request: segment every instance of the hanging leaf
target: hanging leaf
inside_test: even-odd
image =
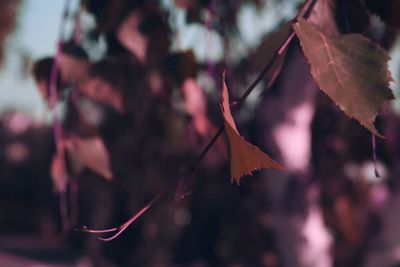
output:
[[[280,48],[287,37],[290,33],[292,28],[293,20],[291,20],[286,23],[279,29],[267,37],[260,45],[257,49],[253,57],[253,64],[251,70],[251,74],[260,72],[267,63],[272,60],[276,51]],[[285,53],[277,59],[274,64],[266,74],[267,79],[273,78],[276,72],[279,72],[282,67],[285,57],[286,53]]]
[[[110,166],[110,162],[108,152],[103,142],[99,137],[87,138],[73,137],[70,141],[67,149],[70,154],[72,158],[72,162],[74,165],[79,167],[75,169],[77,169],[79,173],[82,169],[82,167],[86,167],[96,173],[108,180],[112,180],[112,174]]]
[[[230,149],[231,182],[235,181],[238,185],[241,177],[245,175],[251,175],[254,170],[258,170],[264,168],[272,168],[282,170],[283,168],[266,154],[257,147],[245,141],[238,132],[230,110],[228,92],[225,81],[223,77],[223,82],[221,106],[222,112],[223,113],[225,130],[228,138]]]
[[[387,65],[389,57],[384,50],[361,35],[355,34],[340,35],[335,37],[329,37],[304,20],[300,18],[294,26],[294,30],[299,38],[305,55],[311,65],[313,77],[321,89],[349,116],[356,119],[365,127],[373,133],[379,135],[374,125],[375,117],[385,101],[394,98],[393,94],[388,85],[392,79]]]

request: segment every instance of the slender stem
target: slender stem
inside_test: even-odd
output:
[[[266,65],[257,77],[254,82],[250,85],[242,96],[233,106],[234,110],[240,108],[244,101],[262,79],[265,74],[273,65],[277,58],[283,54],[294,37],[294,31],[292,30],[280,47],[275,53],[272,59]],[[108,238],[98,238],[98,240],[105,241],[110,241],[118,237],[125,229],[142,215],[160,198],[167,192],[165,191],[158,195],[137,213],[121,226],[103,230],[92,230],[85,227],[80,231],[97,234],[98,233],[117,232],[112,236]],[[209,151],[223,132],[225,128],[223,124],[221,126],[193,163],[190,168],[187,169],[183,176],[178,182],[183,184],[183,187],[185,187],[189,179],[195,172]],[[306,18],[309,15],[317,0],[307,0],[298,14]],[[180,198],[181,200],[185,194],[184,190],[180,189]],[[267,89],[273,84],[269,81]],[[186,172],[189,175],[185,175]]]
[[[190,172],[195,172],[200,164],[201,162],[207,154],[217,140],[219,136],[223,133],[225,127],[223,126],[225,125],[221,125],[221,126],[218,130],[214,135],[207,145],[196,159],[190,168]]]
[[[270,61],[266,64],[262,70],[256,78],[250,85],[243,94],[233,105],[233,109],[240,109],[247,98],[259,83],[261,82],[265,75],[271,68],[279,57],[282,56],[295,36],[294,30],[292,28],[290,32],[285,39],[282,44],[279,48],[274,54]],[[189,170],[193,173],[195,172],[202,161],[224,130],[224,125],[222,125],[199,155],[192,165]],[[299,12],[298,16],[301,16],[305,18],[308,18],[317,1],[318,0],[307,0]],[[269,89],[272,85],[272,83],[269,83],[267,89]]]
[[[63,131],[62,127],[61,122],[56,109],[58,98],[57,92],[57,88],[59,69],[58,63],[63,44],[62,42],[65,32],[66,20],[68,16],[68,12],[71,0],[66,0],[65,3],[62,20],[61,21],[58,40],[56,53],[53,62],[50,75],[49,84],[50,106],[53,117],[53,128],[54,138],[56,149],[58,154],[63,156],[62,160],[66,163],[64,147],[59,144],[63,135]],[[59,199],[60,210],[62,222],[63,231],[66,233],[70,225],[69,217],[68,212],[68,191],[58,193],[60,200]]]
[[[381,177],[380,176],[378,169],[377,158],[376,141],[376,137],[373,133],[371,136],[372,143],[372,147],[373,161],[375,177],[377,178]]]

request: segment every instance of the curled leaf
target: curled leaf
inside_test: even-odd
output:
[[[303,51],[311,66],[314,79],[318,85],[348,116],[356,119],[366,128],[376,135],[379,135],[374,125],[375,118],[377,114],[386,100],[394,99],[394,95],[389,87],[389,83],[392,79],[388,66],[389,57],[386,51],[366,38],[358,34],[348,34],[331,37],[327,36],[312,25],[300,17],[298,21],[293,27],[300,40]]]
[[[247,142],[238,132],[230,110],[229,97],[227,88],[224,76],[223,81],[221,107],[224,120],[225,131],[228,138],[230,150],[230,158],[231,180],[239,184],[241,177],[245,175],[251,175],[253,171],[265,168],[272,168],[282,170],[281,165],[276,162],[263,152],[257,147]]]

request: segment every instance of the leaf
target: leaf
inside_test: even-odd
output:
[[[257,147],[245,141],[238,132],[230,110],[229,101],[229,97],[224,76],[223,81],[221,107],[224,119],[224,124],[230,147],[230,158],[231,178],[231,182],[235,181],[238,185],[241,177],[245,175],[251,175],[254,170],[258,170],[262,168],[272,168],[282,170],[283,168],[266,154]]]
[[[292,28],[293,20],[291,20],[286,23],[278,30],[273,33],[266,38],[264,40],[257,49],[253,57],[253,64],[250,73],[252,74],[260,72],[267,63],[272,60],[276,51],[280,48],[287,37],[290,33]],[[273,78],[275,72],[278,72],[282,67],[285,57],[286,53],[285,53],[277,59],[274,64],[267,73],[266,76],[269,79]]]
[[[294,30],[299,38],[305,55],[311,65],[313,77],[319,86],[348,116],[356,119],[366,128],[376,135],[379,135],[374,125],[375,117],[385,101],[395,98],[388,85],[392,79],[387,65],[389,58],[386,51],[359,34],[350,34],[340,35],[336,37],[328,37],[303,19],[300,18],[294,26]]]
[[[70,141],[70,145],[66,146],[71,155],[73,159],[74,164],[78,166],[83,166],[102,176],[107,180],[112,180],[112,174],[110,166],[110,162],[108,152],[102,140],[98,137],[88,138],[84,139],[79,137],[73,137]]]

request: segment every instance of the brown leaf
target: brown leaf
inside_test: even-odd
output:
[[[374,125],[375,118],[385,101],[395,98],[388,84],[392,79],[387,65],[389,58],[386,51],[366,38],[358,34],[347,34],[330,37],[303,19],[300,18],[294,26],[295,31],[300,40],[303,51],[311,66],[314,79],[318,85],[348,116],[356,119],[366,128],[376,135],[379,135]]]
[[[257,147],[245,141],[238,132],[230,110],[229,97],[225,81],[225,77],[223,77],[223,83],[221,104],[222,114],[223,112],[225,130],[228,138],[230,149],[231,182],[235,181],[238,185],[241,177],[245,175],[251,175],[253,171],[265,168],[272,168],[282,170],[283,168],[266,154]]]

